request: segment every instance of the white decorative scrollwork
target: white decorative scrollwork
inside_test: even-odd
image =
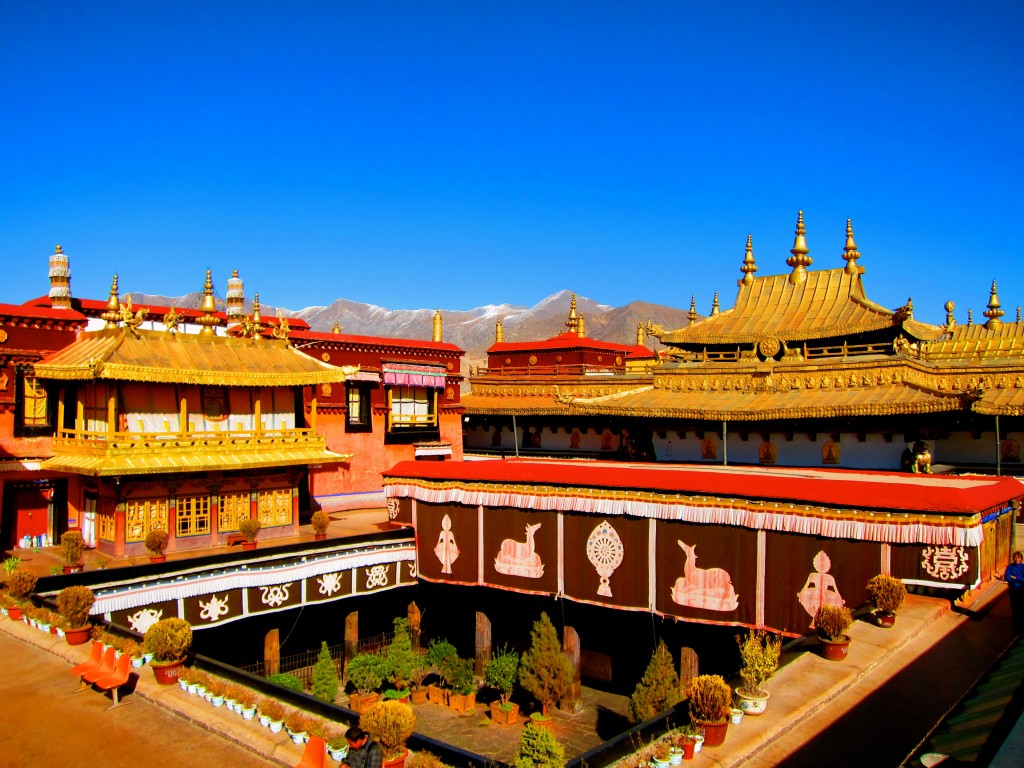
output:
[[[600,584],[597,590],[597,595],[608,596],[613,596],[609,583],[610,577],[621,564],[623,559],[624,549],[621,539],[613,527],[606,521],[602,521],[592,532],[587,540],[586,551],[588,559],[594,567],[600,577]]]
[[[417,570],[415,561],[407,563],[408,567],[409,575],[412,579],[417,577]]]
[[[396,519],[399,513],[399,499],[391,497],[387,499],[386,504],[387,513],[390,521]]]
[[[319,586],[319,593],[326,596],[332,595],[339,591],[342,586],[341,581],[342,573],[328,573],[316,579]]]
[[[370,589],[377,587],[387,586],[389,575],[389,565],[382,564],[373,566],[367,569],[365,588]]]
[[[146,608],[140,610],[128,617],[128,620],[133,630],[143,634],[154,624],[162,618],[163,611],[150,608]]]
[[[921,566],[931,577],[947,581],[959,577],[968,571],[969,552],[963,546],[938,546],[925,548],[923,555]]]
[[[275,607],[283,604],[289,600],[289,592],[291,584],[285,584],[281,585],[267,586],[260,587],[262,594],[261,600],[263,604],[271,607]]]
[[[221,617],[229,612],[228,597],[226,593],[223,599],[219,598],[214,594],[209,601],[205,603],[200,599],[199,604],[203,610],[200,613],[201,618],[205,619],[211,622],[215,622]]]

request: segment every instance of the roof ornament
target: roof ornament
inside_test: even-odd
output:
[[[199,310],[204,313],[194,321],[201,327],[198,335],[205,336],[216,335],[215,327],[221,324],[221,320],[216,314],[216,304],[214,296],[211,274],[211,270],[206,269],[204,286],[199,306]]]
[[[49,257],[49,277],[50,287],[48,295],[53,309],[72,309],[70,284],[71,276],[68,256],[63,253],[62,245],[56,244],[54,253]]]
[[[121,318],[120,309],[120,304],[118,296],[118,277],[115,273],[113,277],[108,300],[105,311],[101,314],[101,318],[106,321],[106,328],[113,328],[117,327]]]
[[[282,309],[278,307],[277,312],[278,325],[271,330],[271,334],[275,339],[284,340],[288,340],[289,335],[291,330],[287,320],[283,315]]]
[[[716,316],[720,313],[719,296],[718,291],[715,291],[711,311],[711,316]]]
[[[908,299],[906,304],[896,309],[894,313],[894,322],[901,323],[907,320],[913,319],[913,302],[912,297]]]
[[[1001,317],[1005,315],[998,298],[996,281],[993,279],[990,295],[990,299],[986,310],[983,314],[988,319],[984,326],[989,330],[994,330],[998,328],[1002,325]]]
[[[753,255],[752,240],[752,235],[748,234],[747,238],[745,255],[741,270],[744,274],[743,278],[738,281],[738,285],[741,286],[752,284],[754,280],[754,274],[758,269]]]
[[[691,304],[687,316],[689,323],[695,323],[698,317],[696,310],[695,299],[695,295],[691,295]]]
[[[968,309],[967,316],[967,325],[970,326],[973,324],[973,311],[972,309]]]
[[[228,279],[226,297],[226,314],[229,322],[240,322],[244,317],[244,282],[239,278],[238,269],[232,270],[232,276]]]
[[[179,330],[179,326],[182,322],[185,314],[177,312],[176,308],[172,306],[164,315],[163,320],[165,331],[173,335]]]
[[[946,323],[942,328],[947,335],[952,335],[952,334],[956,327],[956,321],[953,313],[955,308],[955,303],[950,300],[944,304],[944,308],[946,311]]]
[[[576,294],[572,293],[570,310],[567,321],[564,325],[569,329],[569,332],[578,332],[579,320],[577,313],[577,305]]]
[[[133,311],[131,295],[127,296],[124,304],[120,309],[121,320],[135,338],[140,338],[137,328],[142,324],[147,314],[146,308],[140,308],[137,312]]]
[[[846,260],[845,272],[848,274],[863,274],[864,268],[857,265],[857,260],[862,256],[858,250],[855,242],[851,219],[848,217],[846,228],[846,244],[844,248],[843,259]]]
[[[331,333],[341,335],[341,327],[339,322],[335,321],[331,329]]]
[[[262,332],[265,327],[261,320],[259,293],[254,294],[253,308],[253,312],[250,320],[243,315],[240,322],[241,323],[243,335],[250,338],[255,342],[259,342],[263,339]]]
[[[789,282],[794,285],[798,285],[806,281],[806,269],[814,262],[809,256],[809,250],[806,243],[803,215],[802,209],[798,214],[798,218],[794,246],[790,251],[792,255],[785,262],[794,269],[789,278]]]
[[[1018,305],[1016,309],[1016,323],[1021,323],[1021,306]]]
[[[496,321],[495,330],[495,343],[502,343],[504,340],[503,329],[503,325],[500,319]]]
[[[636,346],[645,346],[645,336],[643,323],[638,322],[637,325],[636,342]]]
[[[583,314],[581,313],[578,318],[577,336],[580,338],[586,337],[585,318]]]
[[[441,314],[439,309],[436,309],[433,318],[432,341],[436,343],[442,342],[442,331],[443,327]]]

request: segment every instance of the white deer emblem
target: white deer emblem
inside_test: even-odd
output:
[[[505,539],[502,543],[500,552],[495,559],[494,564],[495,570],[506,575],[521,576],[529,578],[539,578],[543,575],[544,565],[535,549],[535,532],[540,528],[541,524],[525,525],[526,537],[524,542],[517,541],[512,539]]]
[[[672,590],[672,601],[680,605],[710,610],[725,611],[735,610],[738,604],[738,598],[733,587],[730,574],[722,568],[701,569],[696,566],[695,544],[691,546],[677,539],[678,544],[685,554],[684,576],[677,579]]]

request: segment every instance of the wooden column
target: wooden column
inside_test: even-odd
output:
[[[347,668],[349,661],[358,654],[358,642],[359,638],[358,623],[358,612],[352,612],[346,616],[345,621],[344,641],[343,676],[343,682],[347,681]]]
[[[280,672],[280,647],[279,630],[275,628],[271,630],[266,634],[264,642],[264,670],[266,677]]]
[[[409,604],[407,611],[408,629],[413,650],[417,652],[421,650],[421,612],[415,602]]]
[[[475,649],[475,674],[482,676],[486,665],[490,662],[492,654],[492,641],[491,622],[484,613],[477,611],[476,616]]]
[[[579,712],[582,707],[581,662],[581,645],[578,633],[572,626],[565,626],[563,633],[563,650],[573,666],[573,680],[568,691],[560,700],[558,704],[560,710],[572,712]]]
[[[698,665],[698,658],[696,653],[693,648],[683,647],[680,651],[680,693],[686,699],[689,686],[693,678],[699,674]]]

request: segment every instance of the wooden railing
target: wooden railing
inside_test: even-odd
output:
[[[509,366],[488,368],[483,366],[477,370],[477,376],[505,376],[512,377],[535,376],[555,376],[559,375],[570,376],[619,374],[627,372],[625,366],[600,366],[580,364],[574,365],[536,366]]]
[[[250,431],[231,430],[219,431],[155,432],[115,432],[59,429],[52,442],[52,450],[56,453],[69,453],[81,455],[98,455],[112,452],[145,451],[167,452],[226,451],[244,448],[289,448],[302,447],[323,448],[325,439],[310,428],[290,429],[262,429]]]

